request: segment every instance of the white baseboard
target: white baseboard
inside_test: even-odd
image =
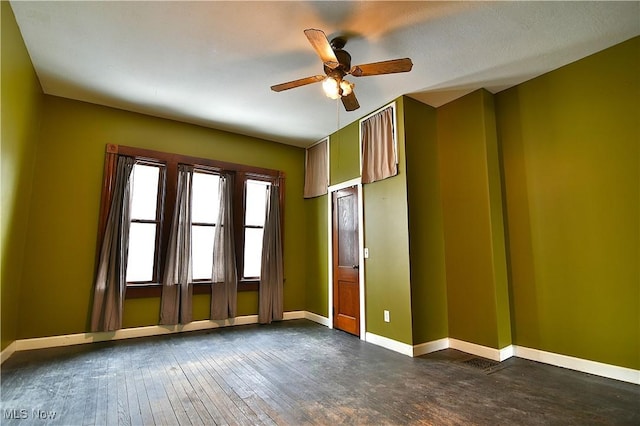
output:
[[[122,329],[112,332],[93,332],[25,339],[16,341],[16,351],[29,350],[83,344],[97,342],[135,338],[202,330],[239,325],[256,324],[258,321],[258,315],[248,315],[225,320],[206,320],[196,321],[183,325],[157,325]]]
[[[283,319],[285,320],[304,319],[305,317],[305,311],[287,311],[289,312],[284,312]]]
[[[449,338],[443,338],[437,340],[416,345],[413,346],[413,357],[416,357],[437,351],[446,349],[450,347],[449,342]]]
[[[501,349],[497,349],[488,347],[455,339],[449,338],[450,348],[455,349],[474,355],[500,362],[513,356],[513,348],[511,345]]]
[[[515,347],[514,345],[510,345],[508,346],[503,348],[499,350],[499,361],[501,362],[505,360],[514,356]]]
[[[544,351],[515,345],[510,345],[500,350],[451,338],[444,338],[413,346],[413,357],[449,348],[456,349],[474,355],[501,362],[514,356],[551,365],[612,379],[640,385],[640,370],[633,369]],[[390,339],[378,336],[371,342],[387,348],[408,355],[409,355],[401,342],[390,343]]]
[[[331,325],[330,319],[312,312],[306,311],[304,311],[304,318],[312,321],[327,327],[330,327]]]
[[[366,331],[365,336],[365,341],[408,356],[413,356],[414,349],[412,345],[406,344],[386,337],[380,336]]]
[[[640,370],[637,370],[598,362],[529,348],[519,346],[515,346],[514,355],[521,358],[553,365],[613,379],[640,385]]]
[[[8,345],[5,349],[0,352],[0,364],[4,363],[15,351],[16,343],[16,341],[14,341]]]

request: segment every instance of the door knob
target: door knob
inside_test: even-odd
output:
[[[359,269],[359,265],[354,265],[353,264],[352,269]]]

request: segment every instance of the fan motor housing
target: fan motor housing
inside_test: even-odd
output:
[[[324,69],[325,74],[332,77],[339,77],[341,78],[348,73],[351,68],[351,58],[350,54],[346,51],[341,49],[334,48],[334,54],[338,60],[339,64],[335,69],[328,68],[325,64]]]

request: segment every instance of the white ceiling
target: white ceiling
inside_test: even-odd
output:
[[[45,93],[235,132],[299,146],[307,146],[403,94],[437,107],[482,86],[494,93],[616,44],[640,34],[640,2],[412,2],[326,1],[96,2],[10,2]],[[307,28],[323,29],[330,38],[345,34],[348,40],[345,49],[352,55],[352,65],[410,56],[415,64],[411,73],[352,78],[361,109],[349,113],[322,94],[320,83],[278,93],[269,90],[271,85],[322,73],[322,65],[302,32]]]

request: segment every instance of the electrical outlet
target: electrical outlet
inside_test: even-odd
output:
[[[384,310],[383,313],[384,311],[384,321],[386,322],[390,322],[390,314],[388,310]]]
[[[368,248],[364,248],[364,258],[367,259],[369,258],[369,250]]]

